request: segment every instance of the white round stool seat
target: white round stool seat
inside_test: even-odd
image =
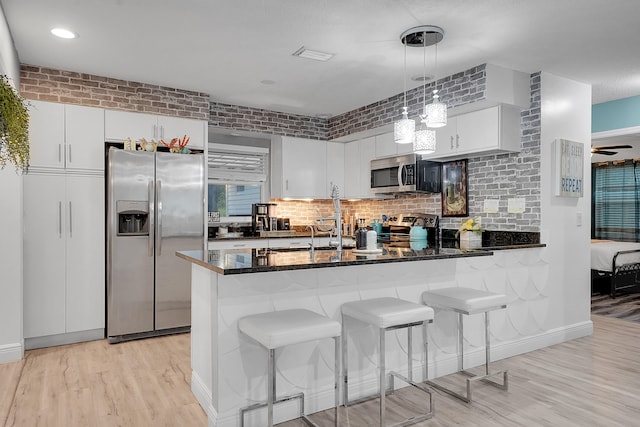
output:
[[[431,306],[444,308],[448,308],[468,313],[476,313],[494,309],[501,308],[507,303],[507,299],[506,295],[480,290],[462,287],[454,287],[423,292],[423,302]]]
[[[383,329],[390,327],[409,324],[431,320],[434,318],[434,312],[432,308],[423,305],[402,300],[390,297],[384,297],[372,299],[349,302],[342,305],[341,308],[343,314],[356,319]]]
[[[287,310],[263,313],[249,316],[239,319],[238,324],[239,330],[268,349],[273,349],[294,344],[340,336],[341,332],[341,327],[340,323],[306,309],[293,309]]]

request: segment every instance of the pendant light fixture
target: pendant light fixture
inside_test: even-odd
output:
[[[419,116],[420,122],[418,126],[418,130],[416,131],[413,146],[413,152],[417,154],[430,154],[436,151],[436,131],[428,128],[426,124],[427,119],[426,104],[424,114]],[[427,34],[425,30],[423,34],[423,102],[426,102],[426,44]]]
[[[435,107],[441,110],[434,109],[433,104],[426,104],[426,47],[436,45],[444,38],[444,30],[437,26],[427,25],[410,28],[401,34],[401,41],[405,46],[405,70],[406,68],[406,47],[423,47],[423,84],[424,82],[423,91],[424,114],[420,116],[420,126],[414,137],[414,152],[420,154],[429,154],[435,151],[436,138],[435,131],[429,128],[442,126],[446,124],[446,105],[438,102],[437,90],[434,90],[434,99],[435,103],[444,106],[444,122],[442,125],[441,107]],[[437,81],[434,76],[434,88]]]
[[[445,126],[447,123],[447,105],[439,101],[439,98],[437,86],[437,41],[435,44],[435,55],[434,79],[433,100],[431,104],[425,104],[425,113],[427,116],[427,121],[426,126],[430,128],[437,128]]]
[[[415,136],[415,121],[408,118],[408,110],[406,98],[406,50],[407,46],[405,43],[404,56],[404,103],[402,115],[402,118],[394,123],[394,141],[399,144],[406,144],[413,143]]]

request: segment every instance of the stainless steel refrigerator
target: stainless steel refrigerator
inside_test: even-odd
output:
[[[190,329],[190,264],[175,256],[177,250],[202,250],[204,246],[204,164],[203,154],[176,154],[160,152],[127,151],[110,146],[108,153],[107,173],[107,338],[111,342],[177,332]]]

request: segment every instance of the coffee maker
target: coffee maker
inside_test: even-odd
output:
[[[252,230],[253,234],[258,234],[262,231],[270,231],[277,230],[276,204],[270,203],[257,203],[252,205]]]

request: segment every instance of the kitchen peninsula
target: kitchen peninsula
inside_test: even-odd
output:
[[[340,320],[340,307],[344,302],[383,296],[396,297],[419,303],[422,292],[440,287],[462,285],[504,293],[509,296],[509,308],[492,316],[493,359],[500,359],[549,345],[558,338],[544,334],[541,319],[549,306],[544,287],[548,270],[544,257],[545,245],[524,245],[519,249],[463,251],[456,249],[431,248],[415,250],[384,247],[381,254],[357,254],[347,248],[339,254],[336,250],[244,249],[197,251],[181,251],[176,255],[192,263],[192,329],[191,333],[192,391],[209,416],[209,425],[239,426],[239,408],[266,399],[266,357],[262,348],[237,332],[237,319],[250,314],[294,308],[305,308]],[[305,409],[311,413],[331,407],[333,400],[333,343],[320,341],[288,347],[278,353],[278,395],[302,390],[306,395]],[[375,392],[377,380],[374,358],[377,335],[370,327],[361,326],[350,339],[361,351],[350,352],[354,398]],[[455,317],[445,312],[437,312],[435,325],[429,328],[430,352],[430,376],[441,376],[458,370],[455,356]],[[471,331],[465,361],[470,367],[484,363],[482,318],[471,318],[464,330]],[[402,344],[404,331],[398,331],[399,339],[387,339],[387,367],[406,375],[406,348]],[[421,351],[421,331],[414,331],[416,343],[413,348],[414,378],[423,378],[424,356]],[[277,423],[297,417],[297,401],[280,404],[274,415]],[[262,411],[247,414],[247,426],[261,425]],[[535,330],[538,337],[529,336]]]

